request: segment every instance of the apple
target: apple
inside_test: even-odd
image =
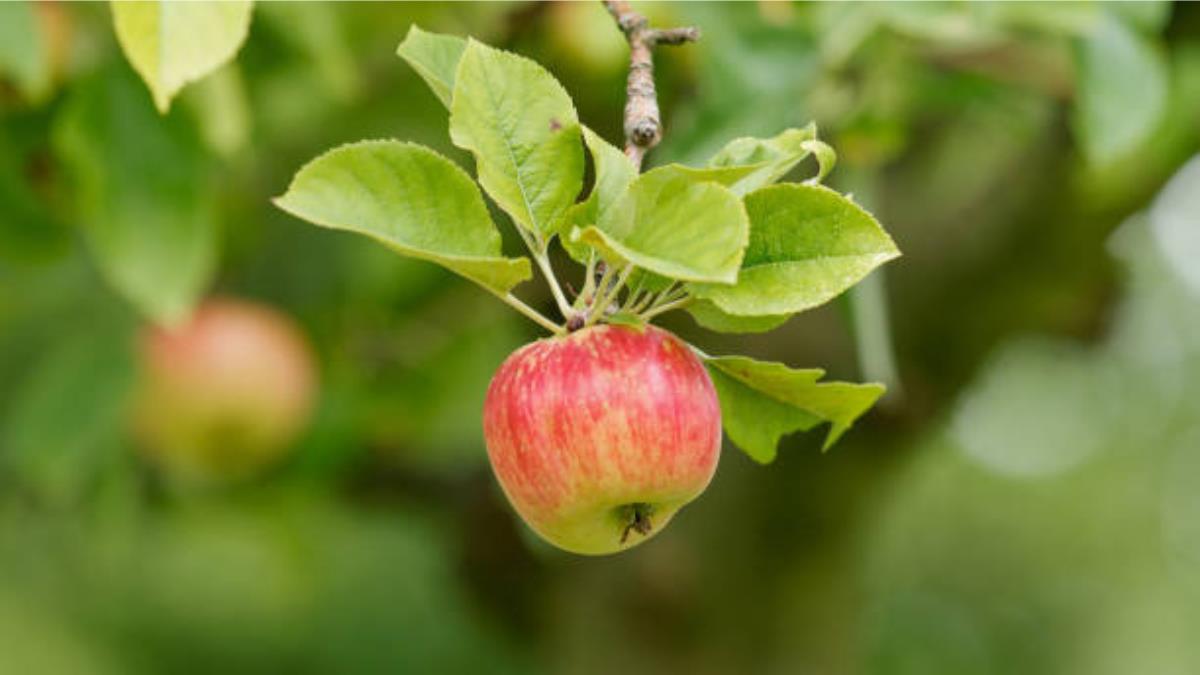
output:
[[[686,344],[666,331],[650,326],[599,325],[527,345],[510,356],[500,367],[489,386],[484,408],[484,430],[490,463],[505,494],[519,515],[543,538],[566,551],[592,555],[610,554],[631,547],[661,531],[679,509],[702,493],[715,473],[721,445],[721,418],[717,395],[704,365]]]
[[[249,302],[230,299],[217,299],[204,302],[184,324],[174,327],[151,327],[142,332],[139,345],[140,379],[134,410],[134,429],[144,455],[174,478],[189,482],[244,478],[279,460],[309,420],[316,387],[313,358],[306,340],[292,321],[273,309]]]

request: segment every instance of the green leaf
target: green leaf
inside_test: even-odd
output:
[[[571,207],[563,225],[560,239],[564,247],[575,260],[585,264],[591,248],[569,237],[571,227],[585,227],[599,223],[601,213],[607,213],[638,174],[637,170],[628,159],[622,150],[611,144],[587,127],[583,127],[583,137],[593,159],[595,175],[595,184],[587,199]]]
[[[29,101],[40,102],[49,93],[51,82],[51,65],[47,45],[32,2],[18,1],[0,2],[0,76],[10,76],[24,97]]]
[[[203,77],[232,58],[246,38],[251,18],[252,2],[248,0],[232,0],[224,2],[172,2],[165,0],[111,3],[115,29],[118,40],[127,58],[151,90],[156,105],[160,112],[166,113],[175,94],[187,84]]]
[[[640,332],[644,332],[647,324],[645,320],[638,315],[625,312],[616,312],[604,320],[607,324],[621,325],[633,328]]]
[[[726,187],[711,181],[698,182],[686,168],[671,165],[654,169],[641,175],[631,183],[612,208],[600,215],[598,224],[573,233],[572,237],[594,246],[612,263],[630,262],[643,269],[673,279],[731,284],[736,280],[748,237],[749,223],[740,199]]]
[[[808,430],[825,421],[832,424],[822,449],[827,451],[841,436],[884,392],[883,385],[834,382],[822,383],[818,382],[825,372],[819,369],[792,369],[781,363],[763,362],[739,356],[705,358],[720,400],[724,427],[731,440],[759,463],[769,463],[775,458],[778,441],[783,435],[800,430]]]
[[[593,247],[582,239],[570,236],[574,228],[586,228],[604,221],[630,185],[638,176],[638,172],[622,150],[585,127],[584,139],[592,155],[595,168],[596,184],[586,200],[573,206],[564,222],[560,238],[564,247],[575,260],[585,264]],[[748,167],[696,168],[672,164],[668,170],[697,183],[709,181],[728,186],[736,183],[754,168]],[[671,280],[639,269],[630,280],[631,286],[639,284],[647,290],[663,290],[671,284]],[[625,257],[610,246],[605,246],[609,260],[624,261]]]
[[[479,183],[516,224],[545,242],[553,234],[581,191],[584,163],[580,128],[571,98],[554,77],[534,61],[469,40],[456,72],[451,107],[450,130],[453,143],[475,154]]]
[[[424,147],[397,141],[363,141],[338,147],[314,159],[298,171],[286,193],[274,202],[285,211],[320,226],[364,234],[403,254],[435,262],[502,295],[532,275],[528,258],[502,258],[500,235],[490,217],[480,193],[467,174],[449,160]]]
[[[804,142],[804,147],[812,153],[816,160],[818,165],[818,171],[816,175],[804,182],[808,183],[820,183],[829,173],[835,166],[837,157],[834,149],[827,144],[817,139]]]
[[[778,181],[810,154],[815,154],[818,162],[818,173],[811,182],[818,182],[832,169],[836,156],[831,147],[816,139],[816,126],[811,124],[802,129],[789,129],[769,139],[745,137],[732,140],[709,160],[708,167],[729,169],[740,168],[744,173],[727,185],[736,193],[743,195]]]
[[[789,314],[754,316],[739,316],[726,313],[711,302],[706,300],[698,300],[687,305],[686,309],[698,324],[713,331],[725,333],[761,333],[770,331],[780,326],[793,315]]]
[[[454,88],[455,74],[462,56],[467,46],[466,39],[455,36],[432,33],[423,30],[414,24],[397,50],[397,54],[408,63],[429,86],[433,92],[446,107],[450,108]]]
[[[756,316],[790,314],[823,304],[852,286],[879,265],[900,255],[894,243],[869,213],[847,198],[830,189],[817,185],[784,184],[763,188],[747,196],[745,201],[751,224],[750,238],[742,268],[734,285],[692,284],[691,291],[697,297],[709,300],[726,313],[743,316]]]
[[[1088,161],[1101,166],[1113,163],[1138,147],[1154,132],[1166,111],[1168,95],[1168,78],[1166,66],[1160,54],[1128,25],[1104,12],[1088,36],[1080,40],[1076,49],[1077,91],[1073,122]]]
[[[79,85],[57,121],[54,146],[75,181],[79,217],[98,266],[109,282],[144,314],[158,322],[171,323],[184,318],[208,284],[216,263],[218,228],[208,186],[213,175],[194,132],[182,117],[159,118],[128,70],[120,68]]]

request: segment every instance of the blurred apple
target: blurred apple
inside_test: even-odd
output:
[[[150,327],[142,334],[139,346],[141,373],[139,391],[135,407],[135,431],[146,456],[175,479],[200,482],[244,478],[278,461],[309,420],[315,389],[313,356],[301,332],[289,318],[265,306],[239,300],[217,299],[204,302],[184,324],[172,328]]]
[[[681,507],[696,498],[708,485],[717,466],[721,441],[721,413],[715,389],[703,364],[686,344],[662,329],[603,325],[529,344],[506,359],[490,385],[484,408],[484,430],[490,461],[504,492],[522,518],[544,539],[567,551],[590,555],[608,554],[631,547],[658,533]]]
[[[628,64],[628,47],[624,37],[600,2],[554,2],[549,5],[548,14],[549,26],[547,37],[551,46],[567,65],[578,68],[587,74],[595,77],[623,73]]]

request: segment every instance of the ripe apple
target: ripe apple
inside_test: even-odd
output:
[[[134,429],[146,456],[173,477],[187,481],[242,478],[278,460],[308,421],[314,396],[315,378],[312,354],[300,331],[288,318],[265,306],[231,299],[216,299],[204,302],[184,324],[173,328],[152,327],[142,333],[139,348],[141,371],[140,386],[134,410]]]
[[[681,340],[658,328],[601,325],[527,345],[510,356],[493,377],[484,405],[484,430],[490,461],[502,488],[515,509],[539,535],[562,549],[581,554],[608,554],[631,547],[660,531],[680,508],[697,497],[709,484],[718,463],[721,440],[720,408],[714,387],[702,362]]]

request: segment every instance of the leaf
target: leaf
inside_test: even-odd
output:
[[[1115,162],[1147,140],[1157,127],[1165,112],[1168,96],[1167,71],[1161,55],[1129,26],[1104,11],[1088,36],[1080,40],[1076,48],[1077,96],[1073,117],[1074,128],[1088,162],[1102,166]]]
[[[726,313],[709,301],[705,300],[698,300],[687,305],[686,309],[698,324],[713,331],[725,333],[763,333],[774,329],[782,325],[790,318],[791,314],[755,316],[737,316]]]
[[[433,92],[447,108],[451,107],[452,94],[454,90],[455,74],[462,56],[467,46],[466,39],[455,36],[432,33],[423,30],[414,24],[397,50],[397,54],[408,63],[429,86]]]
[[[111,2],[115,30],[122,49],[134,68],[150,88],[157,108],[164,113],[169,109],[172,98],[187,84],[203,77],[232,58],[246,38],[251,18],[252,2],[248,0],[232,0],[220,2],[172,2],[165,0],[139,1]]]
[[[769,139],[762,139],[751,137],[739,137],[730,141],[708,161],[707,165],[711,167],[720,167],[744,165],[764,165],[785,160],[792,156],[802,153],[801,143],[818,137],[814,123],[800,129],[788,129]],[[779,170],[778,165],[770,167]]]
[[[528,258],[502,258],[500,236],[477,189],[467,174],[451,161],[422,146],[394,141],[378,140],[340,146],[312,160],[298,171],[286,193],[274,201],[281,209],[317,225],[366,235],[405,255],[435,262],[502,295],[532,275]]]
[[[29,101],[40,102],[49,93],[51,82],[51,66],[49,50],[35,11],[34,3],[27,1],[0,2],[0,76],[10,76],[24,97]]]
[[[837,158],[836,153],[832,147],[825,143],[816,139],[804,142],[803,146],[812,153],[816,160],[818,165],[818,171],[816,175],[806,180],[805,183],[819,183],[825,178],[834,167]]]
[[[553,234],[581,191],[584,166],[580,128],[572,101],[565,90],[547,71],[531,60],[469,40],[456,73],[451,107],[450,130],[453,143],[474,153],[479,182],[500,207],[520,226],[545,242]]]
[[[577,261],[585,264],[592,248],[588,243],[570,235],[575,228],[586,228],[602,221],[621,198],[628,187],[638,176],[638,172],[623,151],[585,127],[584,132],[585,142],[592,153],[596,176],[596,184],[586,200],[573,206],[563,224],[561,240],[565,249]],[[709,181],[729,186],[735,183],[753,169],[749,167],[707,168],[694,168],[672,163],[669,170],[696,183]],[[640,270],[630,280],[631,285],[639,284],[648,290],[663,290],[672,283],[670,279]],[[605,246],[609,260],[626,260],[612,246]]]
[[[769,463],[775,458],[778,441],[783,435],[800,430],[808,430],[823,422],[829,422],[831,426],[822,449],[827,451],[841,436],[884,392],[883,385],[817,381],[825,374],[821,369],[792,369],[781,363],[756,361],[747,357],[725,356],[705,358],[720,400],[724,427],[731,440],[759,463]]]
[[[183,118],[160,118],[145,99],[131,73],[120,68],[79,85],[57,121],[54,137],[56,150],[75,181],[79,215],[97,265],[107,280],[145,315],[163,324],[183,319],[207,285],[214,270],[217,251],[217,223],[208,187],[212,174],[195,134]]]
[[[751,224],[749,245],[735,285],[693,284],[690,289],[696,297],[709,300],[726,313],[743,316],[777,315],[795,313],[827,302],[860,280],[876,267],[900,255],[894,243],[870,214],[837,192],[818,185],[783,184],[761,189],[747,196],[745,201]]]
[[[745,137],[732,140],[709,160],[708,168],[741,168],[744,173],[728,184],[735,193],[743,195],[778,181],[810,154],[815,154],[818,162],[818,175],[811,181],[818,182],[831,170],[836,158],[832,148],[816,139],[816,126],[811,124],[802,129],[789,129],[769,139]]]
[[[639,176],[626,190],[612,208],[601,215],[598,224],[576,232],[571,236],[594,246],[612,262],[630,262],[643,269],[673,279],[733,284],[736,279],[748,237],[748,219],[740,199],[726,187],[711,181],[697,181],[688,170],[671,165],[654,169]]]
[[[570,227],[585,227],[599,223],[600,213],[606,213],[620,197],[628,186],[638,176],[638,171],[628,159],[622,150],[611,144],[587,127],[582,127],[583,138],[592,156],[595,174],[595,183],[587,199],[572,206],[563,225],[560,239],[568,253],[577,261],[586,264],[590,248],[570,238]]]
[[[607,324],[627,326],[640,332],[644,332],[647,325],[646,321],[639,315],[626,312],[619,311],[604,319]]]

